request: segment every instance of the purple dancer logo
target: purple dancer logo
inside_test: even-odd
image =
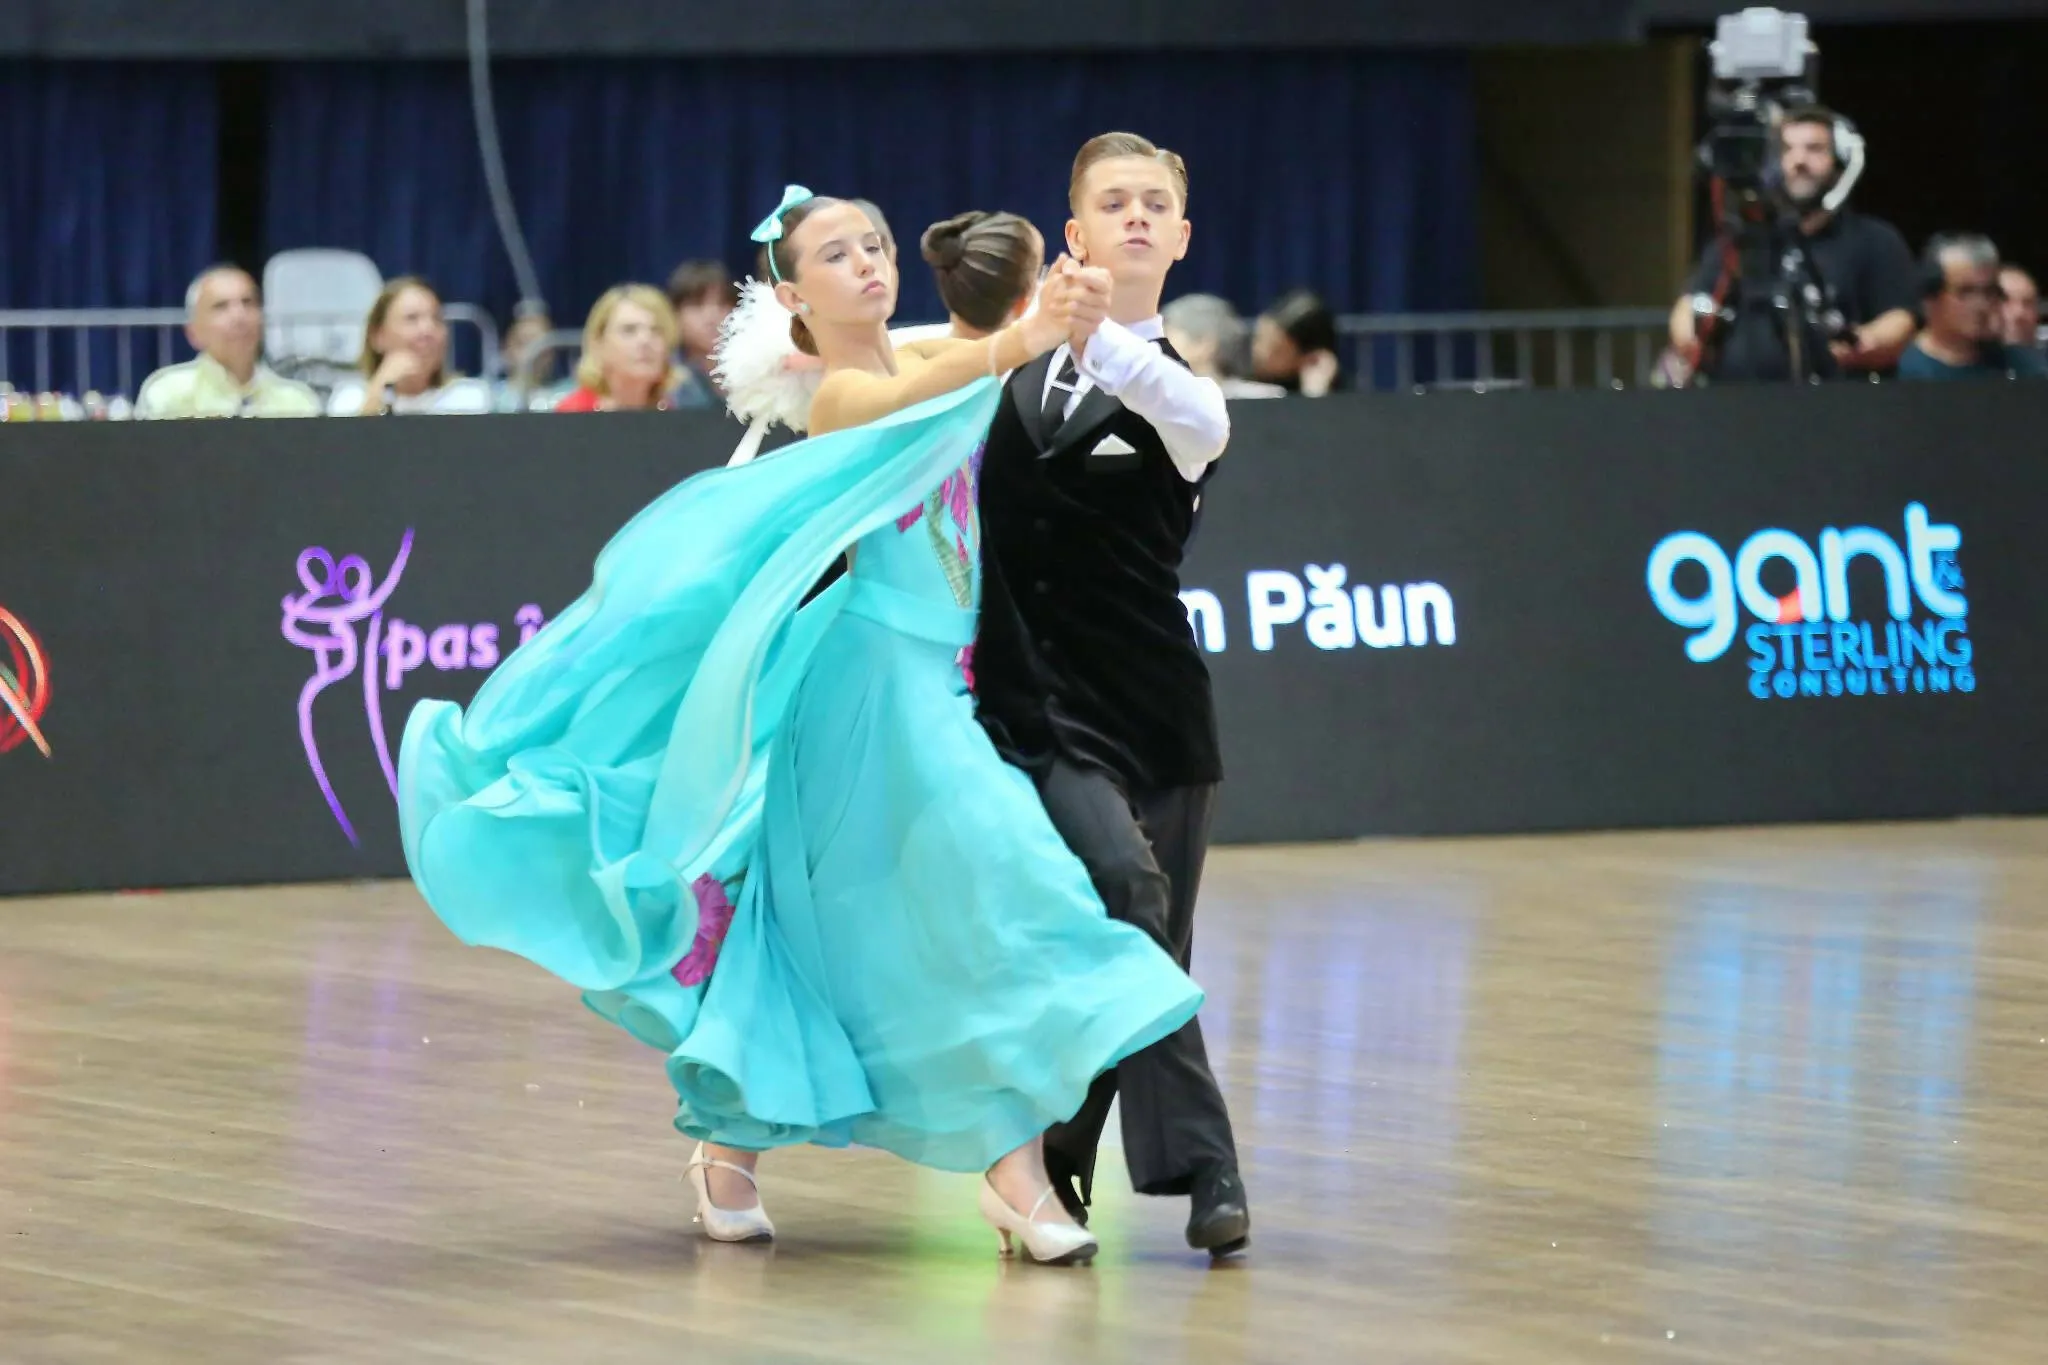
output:
[[[300,736],[311,771],[340,827],[354,846],[362,843],[346,813],[322,762],[313,716],[314,701],[324,690],[351,677],[361,665],[365,711],[372,744],[394,799],[397,792],[396,773],[383,717],[382,693],[401,691],[407,674],[427,662],[440,671],[490,670],[500,662],[499,627],[491,623],[442,625],[430,631],[393,615],[387,622],[383,609],[401,580],[413,546],[414,532],[408,527],[387,573],[378,581],[365,558],[351,554],[338,559],[323,547],[309,547],[297,557],[297,575],[305,592],[283,598],[282,634],[288,642],[314,653],[315,671],[301,690],[297,704]],[[538,632],[545,619],[537,604],[525,604],[514,616],[521,644]],[[358,627],[367,622],[367,639],[358,638]]]

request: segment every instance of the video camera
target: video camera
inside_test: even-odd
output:
[[[1701,160],[1708,173],[1730,186],[1765,188],[1778,180],[1777,127],[1787,109],[1818,102],[1813,87],[1807,82],[1808,63],[1818,57],[1804,16],[1766,8],[1754,8],[1720,18],[1711,48],[1713,79],[1706,104],[1712,127],[1701,149]]]
[[[1780,129],[1787,112],[1816,103],[1818,50],[1809,38],[1807,17],[1770,8],[1752,8],[1719,19],[1712,47],[1713,77],[1706,99],[1711,128],[1699,149],[1700,168],[1709,176],[1724,264],[1716,289],[1695,302],[1696,323],[1705,356],[1715,357],[1739,330],[1752,348],[1760,344],[1759,332],[1775,333],[1789,361],[1789,379],[1805,380],[1832,369],[1827,344],[1848,330],[1805,246],[1799,227],[1803,214],[1817,208],[1834,213],[1844,204],[1863,170],[1864,146],[1852,127],[1839,121],[1834,131],[1839,173],[1818,205],[1794,205],[1786,193],[1780,167]]]

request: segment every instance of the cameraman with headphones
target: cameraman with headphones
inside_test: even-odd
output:
[[[2002,311],[2005,295],[1999,251],[1988,238],[1978,234],[1945,233],[1929,240],[1922,257],[1921,293],[1925,302],[1926,326],[1898,362],[1900,379],[1957,379],[1995,377],[2048,378],[2048,362],[2034,347],[2009,345],[2004,339]]]
[[[1889,223],[1842,207],[1831,211],[1824,202],[1846,168],[1841,142],[1855,133],[1832,112],[1815,104],[1788,111],[1779,125],[1781,192],[1798,217],[1797,234],[1826,290],[1828,307],[1840,314],[1845,329],[1842,335],[1818,338],[1827,348],[1813,347],[1812,372],[1825,377],[1890,372],[1917,330],[1917,273],[1913,255],[1899,231]],[[1717,320],[1718,342],[1701,373],[1711,381],[1783,380],[1791,377],[1791,353],[1775,319],[1738,316],[1733,322]],[[1734,289],[1727,274],[1732,252],[1718,234],[1705,248],[1685,294],[1675,304],[1669,321],[1672,346],[1692,367],[1701,366],[1701,318],[1718,312]]]

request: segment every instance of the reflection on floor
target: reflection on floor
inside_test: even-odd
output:
[[[694,1231],[658,1060],[522,962],[456,946],[404,884],[0,901],[0,1358],[8,1362],[535,1361],[1101,1361],[2024,1360],[2039,1357],[2048,1314],[2048,822],[2012,822],[1224,850],[1213,859],[1197,953],[1211,1049],[1234,1106],[1256,1220],[1252,1257],[1217,1270],[1179,1244],[1184,1205],[1138,1199],[1112,1178],[1097,1216],[1105,1257],[1087,1272],[1005,1265],[973,1212],[973,1179],[930,1174],[873,1153],[781,1152],[763,1170],[782,1240],[769,1250],[708,1245]]]

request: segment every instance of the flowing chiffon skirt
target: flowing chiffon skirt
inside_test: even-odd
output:
[[[1078,1108],[1093,1077],[1192,1018],[1202,994],[1150,939],[1107,917],[1082,868],[1053,830],[1027,777],[1001,762],[975,719],[958,660],[972,641],[979,569],[972,468],[999,391],[991,380],[868,426],[809,440],[764,460],[698,475],[651,504],[601,552],[592,589],[500,667],[467,710],[432,701],[414,708],[400,750],[400,813],[409,866],[428,903],[463,941],[518,953],[580,989],[590,1007],[664,1053],[683,1133],[740,1147],[867,1144],[940,1169],[976,1171]],[[850,546],[853,570],[807,603],[804,595]]]

